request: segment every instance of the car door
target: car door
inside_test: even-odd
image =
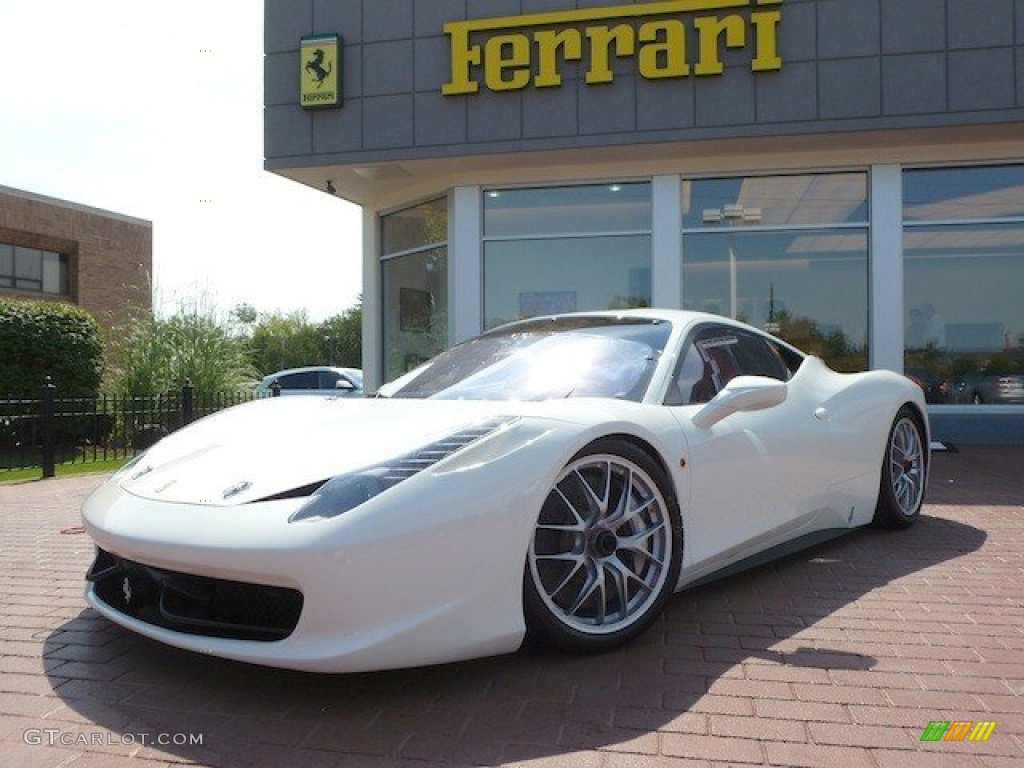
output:
[[[792,536],[821,484],[821,455],[826,449],[827,429],[814,415],[815,408],[800,391],[790,385],[784,402],[762,410],[736,412],[707,428],[696,428],[692,418],[737,375],[756,375],[789,382],[793,374],[777,347],[765,337],[730,326],[711,324],[697,328],[685,344],[667,401],[688,443],[687,474],[690,486],[690,530],[687,537],[691,565],[722,560],[731,561],[753,553]]]

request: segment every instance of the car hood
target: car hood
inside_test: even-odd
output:
[[[146,452],[140,461],[122,471],[116,478],[124,490],[134,495],[166,502],[233,506],[282,494],[326,480],[341,473],[364,468],[405,455],[460,430],[494,418],[525,415],[550,416],[551,406],[541,403],[323,398],[275,398],[261,400],[222,411],[173,433]]]

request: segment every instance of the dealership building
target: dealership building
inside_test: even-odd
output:
[[[445,347],[509,320],[554,312],[647,306],[713,311],[768,329],[844,371],[882,368],[905,372],[925,387],[938,433],[952,440],[1024,441],[1024,203],[1024,0],[676,0],[629,3],[611,0],[265,0],[265,168],[356,203],[364,210],[364,366],[369,387],[402,374]],[[331,222],[298,222],[318,228],[330,245]]]

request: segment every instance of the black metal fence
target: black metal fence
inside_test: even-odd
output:
[[[247,392],[199,393],[187,381],[178,392],[159,396],[133,396],[103,395],[87,398],[61,397],[57,388],[48,380],[37,398],[0,398],[0,482],[12,470],[41,467],[42,477],[54,477],[56,464],[94,463],[130,457],[153,444],[162,437],[197,419],[222,409],[254,399],[255,395]]]

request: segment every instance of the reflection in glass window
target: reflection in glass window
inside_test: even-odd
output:
[[[390,380],[417,367],[443,350],[448,343],[447,200],[440,199],[382,217],[382,242],[383,246],[382,277],[384,348],[384,380]]]
[[[649,232],[651,228],[651,208],[650,183],[616,183],[570,187],[494,190],[486,192],[484,198],[484,229],[486,237],[529,236],[610,232]]]
[[[383,279],[385,351],[385,371],[387,381],[418,366],[447,347],[447,249],[442,247],[387,260],[383,264]]]
[[[42,289],[44,293],[59,294],[64,294],[68,293],[67,278],[67,258],[60,254],[48,252],[42,252]]]
[[[382,252],[385,256],[417,249],[429,245],[445,243],[448,239],[447,228],[448,224],[447,201],[444,197],[384,216],[382,220]]]
[[[909,222],[937,222],[985,219],[1024,218],[1024,166],[1011,165],[1007,166],[927,169],[909,171],[904,176],[904,219]]]
[[[484,193],[484,324],[487,330],[508,322],[541,315],[580,311],[651,306],[651,186],[645,182],[534,189],[492,190]]]
[[[683,308],[730,316],[773,333],[806,352],[821,357],[836,370],[851,371],[867,369],[868,356],[867,322],[868,262],[866,229],[814,230],[803,232],[756,232],[742,231],[708,234],[687,234],[684,239]]]
[[[732,317],[772,332],[804,351],[821,357],[833,368],[845,371],[866,370],[868,363],[868,278],[867,173],[845,173],[696,180],[683,182],[683,307]]]
[[[837,173],[832,174],[753,177],[745,178],[706,179],[683,182],[683,226],[688,229],[722,226],[807,226],[867,222],[867,176],[863,173]]]
[[[995,167],[906,171],[904,177],[905,226],[904,230],[905,372],[923,387],[928,402],[954,404],[1024,404],[1024,186],[1024,165]]]
[[[508,322],[535,316],[586,310],[615,309],[651,306],[651,239],[649,235],[586,237],[547,240],[539,239],[485,242],[484,271],[485,327],[489,329]]]

